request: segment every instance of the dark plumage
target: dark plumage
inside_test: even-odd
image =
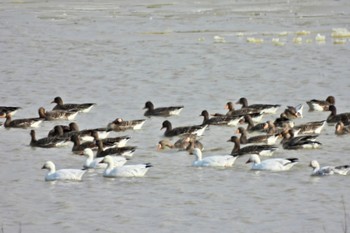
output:
[[[52,110],[59,110],[70,111],[70,110],[82,112],[87,112],[96,104],[94,103],[88,103],[76,104],[70,103],[64,104],[62,98],[58,96],[59,97],[55,97],[53,101],[50,103],[56,103],[56,107],[55,105]]]
[[[327,100],[321,100],[313,99],[305,102],[307,103],[309,107],[309,111],[329,111],[329,106],[331,105],[335,105],[335,100],[334,96],[329,96],[325,99]]]
[[[47,111],[42,107],[40,107],[38,111],[39,113],[39,117],[42,118],[46,118],[44,119],[49,121],[54,120],[72,120],[77,116],[78,112],[79,111],[73,110],[66,110],[68,111],[60,110]]]
[[[99,139],[96,143],[98,147],[98,150],[96,155],[97,159],[99,157],[104,157],[108,155],[120,155],[126,157],[132,157],[133,153],[135,152],[136,148],[135,146],[130,146],[118,147],[108,148],[104,149],[103,144],[104,143],[100,140]]]
[[[241,104],[242,106],[242,108],[251,108],[256,109],[264,113],[275,113],[277,110],[281,105],[277,104],[258,104],[248,105],[248,102],[246,98],[245,97],[241,97],[236,103],[237,104]]]
[[[4,127],[7,128],[21,128],[38,127],[44,120],[44,118],[37,118],[39,117],[33,118],[28,118],[16,119],[12,120],[11,114],[6,114],[6,120],[4,123]]]
[[[294,150],[299,149],[312,149],[320,147],[322,144],[319,142],[315,140],[318,136],[318,134],[311,135],[295,136],[294,137],[294,133],[293,129],[291,129],[286,132],[282,133],[283,138],[281,142],[282,145],[284,149]]]
[[[231,153],[231,155],[235,156],[239,155],[240,156],[247,154],[257,154],[263,156],[270,156],[279,148],[275,146],[265,145],[254,145],[248,146],[241,148],[240,145],[240,140],[238,137],[234,136],[232,136],[228,141],[228,142],[232,142],[234,143],[234,147]]]
[[[334,124],[340,121],[346,122],[344,121],[349,121],[350,117],[350,112],[337,114],[337,110],[335,106],[334,105],[330,105],[329,107],[329,111],[331,111],[330,115],[327,118],[327,123],[332,124]]]
[[[225,115],[221,116],[215,116],[210,118],[207,110],[203,110],[200,116],[203,116],[203,121],[202,125],[225,125],[234,126],[238,124],[241,119],[243,119],[243,116],[229,116]]]
[[[297,125],[292,128],[295,130],[299,130],[299,134],[320,134],[325,125],[326,121],[324,120],[322,121],[317,121],[309,122],[302,124]]]
[[[248,138],[248,134],[246,130],[242,127],[239,127],[236,132],[241,135],[240,138],[240,143],[243,144],[249,144],[253,143],[259,144],[263,143],[264,144],[271,145],[275,144],[278,138],[278,135],[269,134],[259,135],[251,137]]]
[[[5,106],[0,106],[0,116],[7,117],[5,116],[9,114],[13,116],[17,111],[17,110],[21,109],[21,107]]]
[[[244,115],[244,121],[247,125],[248,123],[246,130],[249,132],[266,132],[268,130],[269,126],[269,124],[267,122],[261,123],[255,125],[250,115],[246,115],[245,117]]]
[[[170,121],[167,120],[163,122],[162,125],[161,129],[166,129],[165,133],[164,131],[164,136],[168,137],[179,136],[177,135],[188,134],[197,134],[197,136],[201,136],[204,132],[208,125],[199,125],[187,126],[172,128],[172,123],[171,125]]]
[[[182,110],[185,107],[183,106],[177,106],[161,107],[155,108],[152,102],[151,101],[147,101],[145,104],[144,109],[147,109],[144,114],[146,116],[159,116],[166,117],[174,115],[179,115]]]
[[[31,137],[30,146],[35,147],[49,148],[61,146],[65,145],[71,140],[68,138],[63,136],[45,137],[37,140],[35,130],[31,130],[30,133]]]
[[[146,120],[145,119],[131,120],[126,121],[121,118],[116,118],[115,120],[109,123],[108,122],[107,129],[109,131],[117,131],[115,132],[123,131],[131,129],[135,130],[140,129],[141,129]]]

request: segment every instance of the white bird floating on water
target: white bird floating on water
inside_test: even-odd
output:
[[[79,169],[61,169],[56,171],[55,165],[52,161],[48,161],[43,165],[42,169],[48,169],[48,173],[45,176],[45,181],[65,180],[73,180],[78,181],[82,180],[82,178],[86,171]]]
[[[225,155],[220,155],[210,156],[203,158],[202,157],[202,153],[200,149],[198,148],[194,148],[192,152],[195,156],[196,159],[193,161],[192,166],[199,167],[232,167],[232,166],[237,158],[239,156]]]
[[[245,163],[253,163],[251,170],[256,170],[275,171],[286,171],[290,169],[297,163],[298,163],[298,159],[296,158],[285,158],[287,159],[281,158],[274,158],[268,159],[261,161],[259,156],[255,154],[252,154],[248,161]]]
[[[312,160],[309,166],[313,168],[313,170],[311,174],[311,176],[323,176],[336,174],[343,175],[347,175],[347,174],[350,170],[350,165],[332,166],[328,166],[320,167],[319,163],[315,160]]]
[[[119,167],[115,167],[114,161],[111,155],[106,155],[102,161],[103,163],[107,163],[107,166],[103,173],[104,178],[105,177],[143,177],[147,172],[152,165],[149,163],[144,164],[128,165],[123,166]]]
[[[92,168],[93,169],[104,168],[108,167],[106,163],[101,163],[104,158],[104,157],[95,158],[92,149],[88,148],[85,148],[83,152],[84,154],[87,158],[83,165],[84,169],[88,169]],[[111,156],[112,160],[113,158],[113,163],[115,167],[120,167],[124,165],[127,161],[125,157],[121,156]]]

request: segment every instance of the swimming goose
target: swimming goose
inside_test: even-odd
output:
[[[236,104],[241,104],[242,106],[242,108],[253,108],[258,110],[262,112],[263,113],[273,114],[276,113],[276,112],[281,105],[277,104],[258,104],[248,105],[248,102],[246,98],[245,97],[241,97]]]
[[[12,118],[11,114],[6,114],[6,120],[4,123],[4,127],[7,128],[34,128],[39,127],[39,126],[44,120],[44,118],[25,118],[12,120]]]
[[[135,153],[136,147],[134,146],[114,147],[110,148],[104,148],[101,140],[97,140],[96,143],[98,147],[98,151],[97,152],[96,157],[104,157],[107,155],[114,155],[114,154],[126,157],[128,158],[133,156],[134,151]]]
[[[296,136],[295,137],[295,133],[293,129],[291,129],[286,132],[282,133],[283,138],[281,142],[282,145],[284,149],[295,149],[293,150],[300,149],[313,149],[318,148],[323,144],[315,140],[319,136],[319,134]]]
[[[315,160],[312,160],[309,165],[309,166],[313,168],[313,170],[311,174],[311,176],[323,176],[336,174],[343,175],[347,175],[347,174],[350,170],[350,165],[332,166],[328,166],[320,167],[319,163]]]
[[[306,102],[307,103],[309,107],[309,111],[328,111],[330,105],[335,105],[335,98],[333,96],[329,96],[325,99],[327,100],[321,100],[313,99]]]
[[[209,118],[209,114],[207,110],[203,110],[200,116],[203,116],[203,121],[202,125],[219,125],[236,126],[243,118],[243,116],[226,116],[228,115],[222,116],[216,116]]]
[[[113,121],[109,123],[108,122],[107,129],[109,131],[117,131],[115,132],[124,131],[130,129],[137,130],[141,129],[146,120],[144,119],[132,120],[126,121],[121,118],[118,118]]]
[[[52,110],[59,110],[70,111],[70,110],[82,112],[89,112],[94,105],[97,105],[94,103],[88,103],[76,104],[68,103],[64,104],[62,98],[58,96],[54,98],[54,100],[50,103],[56,103],[56,107],[55,105]]]
[[[68,125],[56,125],[50,130],[49,131],[48,136],[57,136],[58,134],[58,127],[61,127],[63,131],[64,134],[72,131],[76,131],[74,130],[70,127],[70,124],[74,123],[75,125],[76,123],[73,122]],[[75,130],[77,131],[80,129]]]
[[[103,139],[107,137],[110,133],[105,127],[97,128],[93,128],[89,129],[79,130],[77,123],[73,122],[72,121],[69,125],[69,126],[71,130],[72,131],[64,133],[64,136],[70,137],[74,135],[78,135],[80,137],[81,141],[94,141],[96,136],[93,135],[97,133],[98,137],[98,138]]]
[[[67,145],[70,141],[70,139],[66,137],[62,136],[46,137],[42,138],[37,140],[35,130],[31,130],[30,133],[31,137],[30,146],[35,147],[50,148],[63,146]]]
[[[309,122],[302,124],[297,125],[293,127],[296,130],[300,130],[299,133],[300,134],[320,134],[326,123],[326,122],[324,119],[323,121],[319,121]]]
[[[239,155],[232,156],[234,155],[217,155],[205,157],[203,159],[201,150],[198,148],[194,148],[191,153],[195,155],[195,159],[192,164],[192,166],[199,167],[232,167],[232,166],[237,158],[238,156]]]
[[[81,181],[83,176],[86,172],[86,171],[78,169],[64,169],[56,170],[55,165],[52,161],[48,161],[43,165],[42,169],[48,169],[48,173],[45,176],[45,181],[67,180]]]
[[[254,123],[250,115],[245,115],[244,117],[244,121],[247,125],[248,123],[246,130],[249,132],[266,132],[268,130],[269,126],[268,122],[261,123],[257,124]]]
[[[164,136],[168,137],[179,136],[177,135],[188,134],[195,134],[198,136],[202,136],[204,132],[208,125],[199,125],[187,126],[172,128],[172,124],[167,120],[162,123],[162,125],[161,130],[165,128],[167,130],[164,132]]]
[[[84,150],[87,148],[93,149],[97,149],[97,147],[96,142],[90,141],[88,141],[81,143],[80,138],[78,135],[73,135],[71,136],[71,140],[73,143],[72,152],[75,154],[82,155]]]
[[[240,138],[240,143],[243,144],[249,144],[251,143],[272,145],[276,144],[276,142],[279,137],[280,136],[272,134],[268,134],[253,136],[248,138],[248,134],[246,130],[242,127],[239,127],[236,132],[237,133],[241,135]]]
[[[3,117],[6,117],[6,115],[10,115],[13,116],[20,108],[21,110],[21,107],[5,106],[0,106],[0,115],[3,115]]]
[[[102,163],[107,163],[107,166],[103,173],[103,176],[112,178],[113,177],[143,177],[147,172],[152,165],[149,163],[143,164],[129,165],[125,165],[120,167],[116,167],[113,160],[112,156],[108,155],[107,154],[102,161]]]
[[[249,107],[238,109],[234,109],[233,104],[231,101],[229,103],[228,101],[224,107],[224,109],[226,109],[229,111],[225,114],[216,113],[212,115],[214,116],[241,116],[255,114],[262,114],[260,110],[253,108],[247,108]]]
[[[189,151],[194,148],[199,148],[202,150],[203,150],[203,146],[201,142],[196,139],[196,135],[194,135],[188,134],[190,135],[186,135],[177,140],[174,144],[168,139],[164,139],[158,142],[157,149],[158,150],[166,149],[167,148],[172,148],[170,149],[176,148],[181,150],[185,150]]]
[[[92,134],[93,138],[94,136],[94,141],[101,140],[103,144],[108,145],[108,144],[112,145],[113,144],[117,147],[122,147],[126,146],[127,142],[131,139],[130,138],[129,136],[122,136],[110,137],[106,137],[102,139],[100,139],[98,131],[94,131]]]
[[[234,147],[231,153],[231,155],[237,155],[241,156],[247,154],[257,154],[263,156],[271,156],[278,148],[279,147],[268,145],[254,145],[248,146],[241,148],[240,145],[240,141],[238,137],[234,136],[232,136],[228,141],[228,142],[232,142],[234,143]]]
[[[335,133],[336,135],[340,135],[349,134],[350,132],[350,126],[349,124],[345,125],[342,121],[341,121],[337,122],[337,123],[335,127]]]
[[[286,171],[291,169],[295,164],[299,162],[298,158],[285,158],[287,159],[281,158],[274,158],[268,159],[261,161],[260,157],[256,154],[252,154],[249,159],[246,163],[253,163],[251,170],[255,170],[274,171]]]
[[[107,166],[107,164],[103,163],[101,163],[104,158],[104,157],[95,158],[92,149],[88,148],[87,148],[83,150],[83,154],[87,157],[86,161],[84,163],[83,168],[85,169],[106,168]],[[125,157],[119,156],[111,156],[111,157],[113,160],[114,166],[117,167],[123,166],[127,161]]]
[[[159,116],[166,117],[174,115],[179,115],[182,110],[185,107],[183,106],[179,106],[161,107],[155,108],[152,102],[151,101],[147,101],[145,104],[144,109],[147,109],[144,114],[144,116],[149,116],[147,117],[154,116]]]
[[[292,128],[295,126],[293,121],[287,116],[286,112],[282,112],[280,115],[280,117],[275,119],[275,121],[273,122],[276,127],[283,128],[287,127]]]
[[[327,120],[326,120],[328,124],[335,124],[340,121],[349,121],[350,117],[350,112],[343,113],[337,114],[337,110],[335,106],[334,105],[330,105],[329,107],[329,111],[331,111],[331,113],[327,118]]]
[[[303,105],[301,104],[298,105],[294,107],[295,106],[287,106],[287,107],[284,111],[285,116],[289,119],[291,120],[297,118],[303,118]]]
[[[77,116],[78,112],[73,110],[69,111],[59,110],[47,111],[42,107],[40,107],[38,111],[39,111],[39,114],[40,118],[46,118],[44,119],[48,121],[57,120],[75,120],[73,119]]]

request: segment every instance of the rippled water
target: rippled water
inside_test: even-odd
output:
[[[331,37],[334,28],[349,28],[350,5],[348,1],[272,1],[149,1],[16,1],[0,2],[1,105],[22,106],[14,118],[35,117],[40,106],[51,109],[50,103],[58,94],[67,102],[96,102],[97,106],[89,113],[80,115],[75,119],[81,128],[103,127],[118,116],[128,120],[143,118],[143,106],[147,99],[159,106],[184,104],[185,108],[180,116],[169,118],[174,126],[198,124],[203,120],[198,116],[204,108],[211,112],[225,112],[223,106],[228,101],[236,101],[243,95],[252,103],[282,103],[281,111],[288,105],[296,105],[310,99],[335,95],[338,112],[349,111],[349,39]],[[287,173],[260,173],[250,172],[245,158],[239,159],[231,169],[200,169],[191,167],[192,157],[183,152],[169,151],[159,152],[155,150],[156,143],[162,138],[161,125],[163,118],[149,118],[141,131],[114,134],[131,136],[130,144],[138,147],[130,163],[151,162],[154,166],[143,179],[104,179],[100,173],[89,172],[83,182],[44,182],[44,171],[40,169],[46,160],[53,160],[59,168],[81,168],[84,158],[72,155],[70,147],[51,149],[29,148],[29,130],[1,128],[0,197],[0,223],[4,232],[84,232],[264,232],[344,232],[344,207],[350,209],[348,177],[311,178],[308,164],[311,159],[316,159],[323,165],[337,165],[349,163],[349,137],[335,137],[333,126],[327,126],[319,137],[324,147],[318,150],[286,151],[280,149],[275,155],[279,157],[297,157],[302,161]],[[204,155],[229,153],[233,145],[225,141],[234,133],[235,128],[212,126],[201,140],[205,147]],[[304,117],[295,123],[325,119],[329,113],[309,113],[305,105]],[[58,122],[46,122],[36,131],[39,137],[43,136]],[[314,39],[318,33],[327,37],[323,43]],[[248,43],[247,38],[263,39],[263,43]],[[279,38],[280,45],[273,43],[272,38]],[[302,41],[296,44],[299,36]],[[264,120],[275,117],[267,116]]]

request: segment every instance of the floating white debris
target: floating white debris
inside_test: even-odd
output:
[[[336,44],[345,44],[346,43],[346,39],[342,38],[336,38],[338,39],[334,39],[333,43]]]
[[[214,41],[217,43],[225,43],[226,41],[224,37],[220,36],[216,36],[218,35],[214,36]]]
[[[305,35],[309,35],[310,33],[310,31],[309,31],[301,30],[303,31],[298,31],[297,30],[296,35],[300,36]]]
[[[350,37],[350,32],[345,28],[334,28],[333,30],[332,28],[332,32],[331,36],[335,38],[339,38]]]
[[[310,38],[308,38],[304,41],[307,43],[312,43],[314,41]]]
[[[205,38],[204,37],[200,37],[199,39],[198,37],[198,41],[202,41],[200,42],[205,41]]]
[[[286,43],[280,41],[280,38],[272,38],[272,43],[277,46],[282,46]]]
[[[288,34],[289,33],[285,31],[283,32],[278,33],[278,36],[287,36]]]
[[[244,33],[242,32],[238,32],[236,35],[240,37],[243,37],[244,35]]]
[[[247,40],[247,42],[252,43],[263,43],[264,40],[260,38],[248,37]]]
[[[325,35],[322,35],[318,33],[315,38],[316,41],[319,42],[325,42],[326,38]]]
[[[294,43],[301,43],[302,41],[302,37],[295,37],[293,40]]]

